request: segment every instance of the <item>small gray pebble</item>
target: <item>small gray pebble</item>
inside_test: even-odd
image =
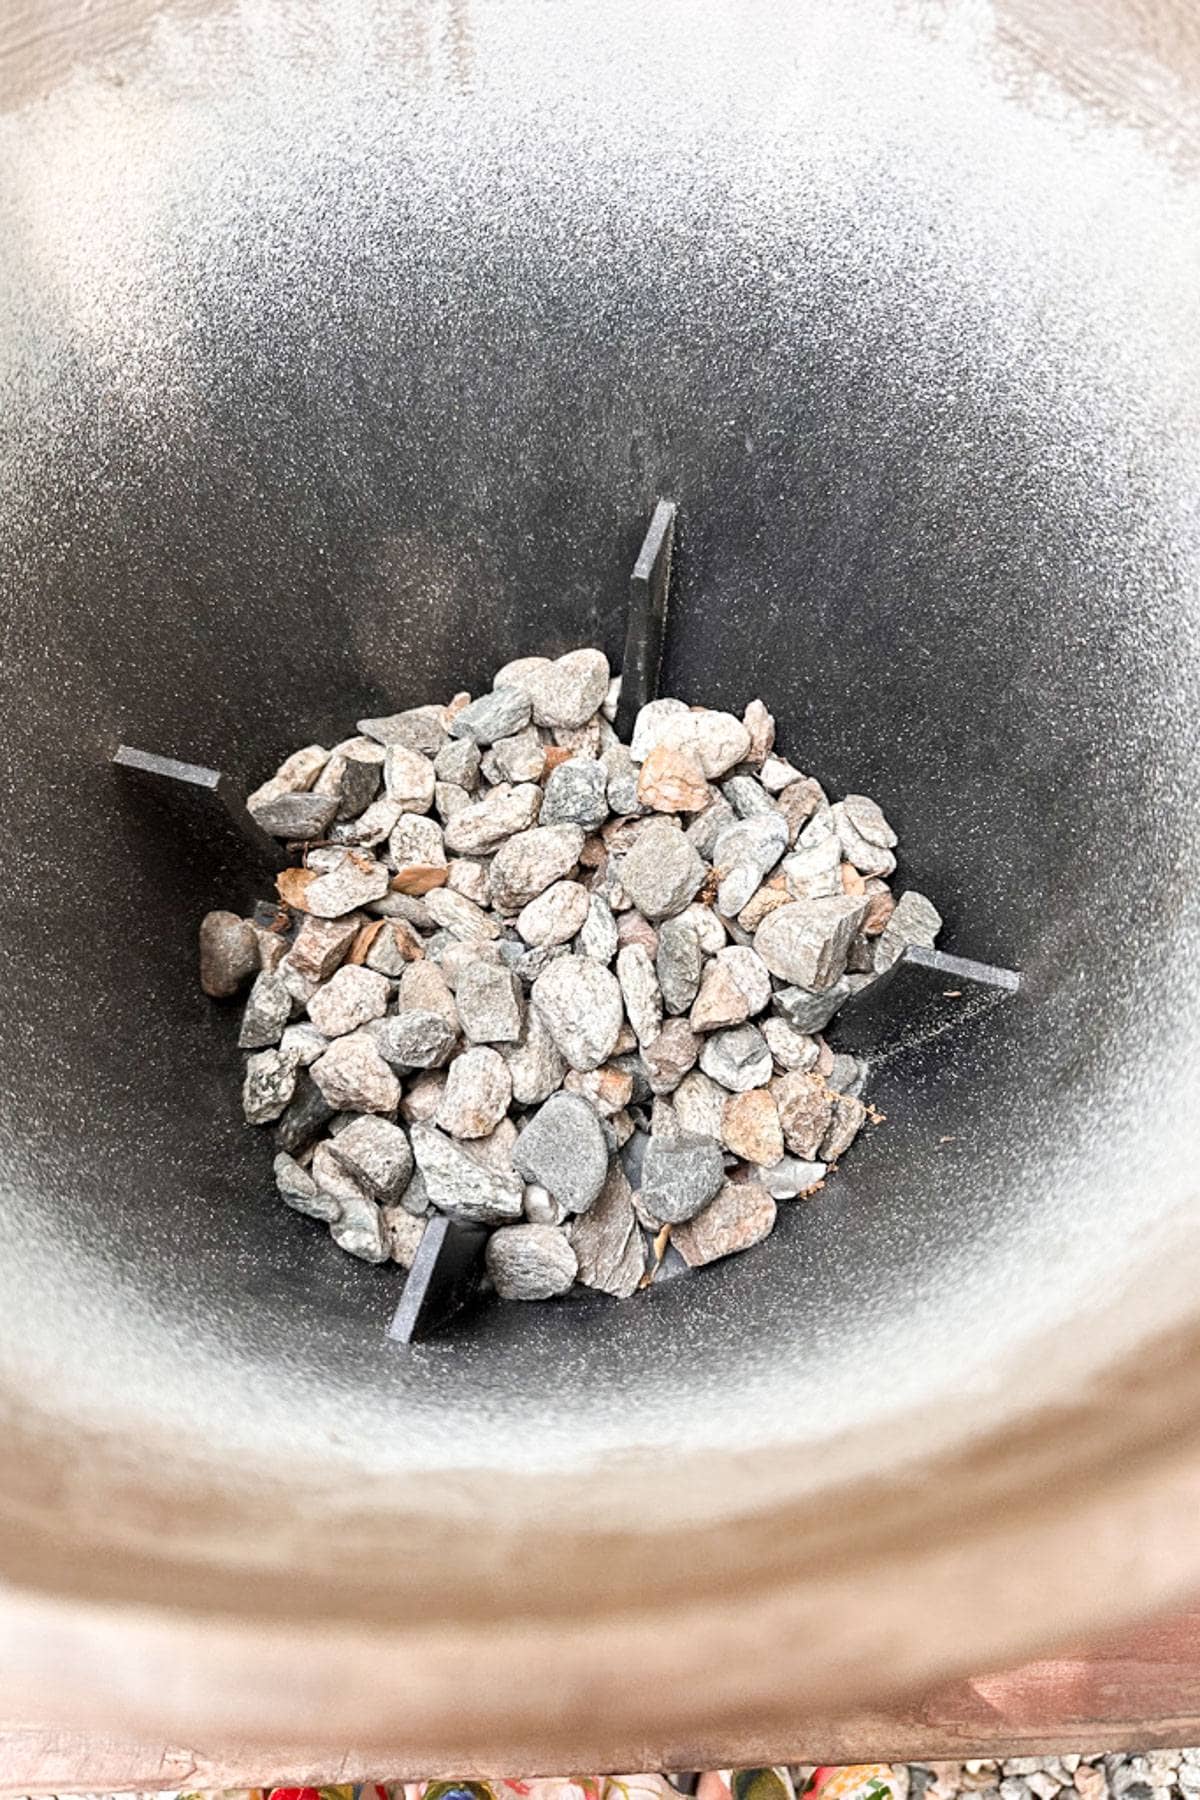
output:
[[[860,927],[869,903],[864,897],[844,896],[790,902],[767,915],[754,934],[754,946],[773,975],[788,983],[810,989],[826,989],[843,974],[849,946]]]
[[[505,910],[519,910],[555,882],[570,876],[583,846],[584,834],[579,826],[565,824],[533,827],[516,833],[500,846],[491,865],[491,889],[494,903]]]
[[[472,944],[499,938],[501,926],[494,916],[466,896],[447,887],[439,887],[424,896],[430,913],[440,927],[448,931],[459,941]]]
[[[473,790],[477,784],[481,765],[481,754],[478,744],[469,738],[451,739],[444,744],[434,758],[434,768],[437,782],[456,785],[465,790]]]
[[[695,999],[700,983],[703,959],[699,934],[694,920],[686,914],[665,920],[659,925],[656,970],[666,1011],[674,1015],[681,1015],[689,1010]]]
[[[609,809],[619,817],[637,816],[644,810],[638,798],[639,771],[625,746],[618,744],[609,747],[603,754],[602,760],[607,771],[606,796]]]
[[[240,1048],[249,1050],[260,1049],[279,1042],[292,1013],[293,999],[283,976],[279,972],[262,971],[255,979],[249,993],[237,1042]]]
[[[413,1009],[402,1011],[375,1022],[367,1028],[385,1062],[400,1070],[425,1069],[442,1066],[448,1059],[456,1042],[455,1030],[440,1012]]]
[[[574,881],[559,881],[553,883],[522,909],[516,921],[518,933],[532,947],[565,944],[582,930],[588,916],[591,896],[581,883]]]
[[[541,789],[534,784],[526,783],[511,787],[502,785],[464,806],[446,823],[445,848],[453,854],[479,855],[494,850],[512,836],[530,828],[537,817],[541,802]]]
[[[260,959],[257,937],[252,923],[228,911],[213,911],[205,915],[199,930],[200,987],[212,998],[231,997],[259,967]]]
[[[678,914],[690,903],[704,880],[705,866],[694,847],[676,826],[655,819],[642,831],[633,847],[621,862],[619,874],[621,884],[641,912],[653,922]]]
[[[298,1072],[293,1098],[279,1120],[273,1133],[273,1140],[277,1151],[295,1155],[302,1153],[320,1136],[334,1116],[336,1109],[326,1098],[307,1070],[302,1068]]]
[[[645,1248],[635,1215],[629,1183],[621,1162],[613,1162],[602,1192],[588,1212],[570,1221],[567,1234],[578,1261],[577,1279],[584,1285],[619,1298],[628,1298],[637,1290],[645,1270]]]
[[[380,1209],[377,1204],[366,1195],[352,1200],[348,1199],[343,1203],[341,1217],[329,1225],[330,1234],[339,1247],[348,1253],[368,1263],[380,1264],[389,1260],[391,1252]]]
[[[610,965],[617,952],[619,940],[617,924],[610,905],[603,895],[594,893],[589,896],[588,912],[577,938],[575,947],[579,954],[587,956],[604,965]]]
[[[733,774],[721,783],[721,792],[739,818],[745,820],[758,816],[770,815],[779,816],[774,803],[758,779],[748,774]]]
[[[592,1204],[604,1183],[610,1153],[600,1121],[593,1107],[581,1096],[559,1093],[551,1095],[521,1130],[512,1151],[513,1164],[526,1179],[545,1188],[572,1213],[583,1212]]]
[[[942,927],[942,919],[928,899],[914,890],[908,890],[901,896],[877,943],[874,969],[880,973],[891,967],[909,944],[932,948]]]
[[[627,1016],[636,1036],[643,1047],[658,1036],[662,1025],[663,1008],[661,991],[651,956],[640,943],[628,944],[619,951],[616,961],[616,972]]]
[[[620,1151],[620,1160],[632,1189],[640,1191],[642,1184],[645,1158],[646,1152],[652,1140],[649,1132],[639,1128],[634,1130]]]
[[[381,1203],[389,1203],[399,1198],[411,1181],[414,1163],[407,1135],[401,1127],[378,1116],[364,1115],[352,1121],[331,1140],[330,1153],[359,1181],[370,1196]]]
[[[575,1280],[577,1269],[576,1256],[564,1231],[548,1225],[524,1224],[501,1227],[491,1235],[486,1245],[485,1262],[497,1294],[502,1299],[527,1301],[547,1299],[567,1292]]]
[[[383,717],[357,720],[356,730],[384,746],[399,744],[428,756],[434,756],[447,740],[442,707],[426,705]]]
[[[280,1039],[280,1050],[294,1055],[300,1067],[307,1068],[327,1049],[329,1040],[308,1021],[302,1020],[286,1027]]]
[[[860,1096],[867,1077],[867,1063],[853,1055],[835,1054],[832,1067],[826,1078],[827,1086],[836,1092],[855,1098]]]
[[[794,1198],[812,1188],[823,1179],[826,1172],[826,1164],[820,1161],[806,1160],[787,1155],[770,1167],[756,1169],[755,1179],[777,1200]]]
[[[431,1203],[449,1216],[484,1224],[502,1224],[522,1217],[523,1183],[515,1169],[493,1165],[473,1145],[456,1141],[428,1123],[414,1123],[411,1134],[412,1148]]]
[[[572,824],[591,830],[602,824],[608,816],[606,790],[608,771],[601,761],[584,758],[572,758],[553,769],[546,781],[539,819],[541,825]]]
[[[653,1136],[645,1152],[640,1187],[642,1211],[659,1224],[677,1224],[691,1218],[715,1196],[724,1179],[724,1159],[719,1145],[710,1137],[683,1132],[675,1137]]]
[[[284,1201],[290,1208],[307,1216],[329,1222],[340,1216],[341,1203],[336,1197],[322,1192],[310,1173],[289,1154],[281,1152],[275,1156],[273,1166],[277,1190]]]
[[[463,1034],[468,1041],[475,1044],[515,1043],[519,1039],[524,1007],[521,985],[511,969],[476,960],[459,977],[455,991],[455,1000]]]
[[[565,1207],[561,1205],[547,1189],[537,1184],[531,1183],[525,1186],[523,1201],[524,1216],[529,1223],[556,1226],[562,1225],[570,1215]]]
[[[787,827],[781,816],[772,809],[767,815],[747,818],[727,827],[718,834],[712,853],[713,864],[721,878],[718,893],[718,909],[728,919],[740,912],[781,858],[787,846]]]
[[[485,780],[493,784],[538,782],[545,769],[545,749],[535,727],[529,727],[495,743],[482,760],[481,771]]]
[[[705,1040],[700,1057],[700,1069],[713,1080],[733,1092],[743,1092],[766,1084],[773,1071],[770,1051],[759,1029],[747,1023],[711,1033]]]
[[[508,687],[492,690],[472,702],[455,716],[449,727],[451,738],[468,739],[478,745],[489,745],[522,730],[529,722],[532,708],[528,695],[518,688]]]
[[[716,842],[722,831],[737,822],[737,816],[731,806],[722,796],[718,796],[706,810],[695,818],[688,826],[685,834],[705,860],[711,861]]]
[[[243,1088],[243,1110],[247,1122],[256,1125],[272,1122],[279,1118],[293,1097],[297,1080],[298,1062],[294,1055],[270,1047],[248,1057]]]
[[[282,794],[265,802],[247,803],[247,808],[260,826],[272,835],[293,842],[321,838],[338,813],[339,799],[337,795],[305,793]]]
[[[565,956],[551,963],[534,980],[530,1000],[543,1019],[560,1054],[570,1066],[584,1072],[596,1068],[613,1053],[624,1018],[621,990],[612,971],[588,958]]]
[[[540,1103],[559,1088],[566,1070],[566,1064],[558,1051],[548,1028],[539,1013],[531,1006],[526,1011],[520,1035],[515,1045],[502,1045],[501,1052],[509,1066],[513,1089],[513,1098],[517,1105],[532,1105]]]
[[[817,991],[788,985],[775,991],[773,1007],[794,1031],[803,1035],[821,1031],[853,992],[852,978],[844,977],[828,987]]]
[[[489,1137],[504,1118],[512,1097],[511,1078],[507,1064],[495,1049],[487,1045],[477,1045],[457,1054],[449,1064],[447,1081],[438,1105],[435,1123],[454,1138],[474,1140]]]

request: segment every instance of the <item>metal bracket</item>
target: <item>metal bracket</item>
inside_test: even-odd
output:
[[[627,742],[631,739],[638,712],[657,692],[666,621],[675,523],[677,510],[674,502],[658,500],[631,575],[630,595],[620,697],[615,725],[618,737]]]
[[[479,1292],[483,1263],[483,1253],[489,1234],[488,1227],[456,1220],[444,1215],[432,1214],[424,1232],[387,1334],[392,1341],[410,1344],[435,1332],[471,1301]]]
[[[271,878],[290,862],[284,848],[252,818],[231,779],[222,772],[120,744],[112,759],[112,764],[168,810],[174,819],[204,847],[207,855],[220,857],[252,880]]]

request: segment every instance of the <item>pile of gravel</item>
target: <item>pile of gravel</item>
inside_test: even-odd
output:
[[[358,721],[358,734],[333,747],[300,748],[246,802],[253,817],[298,855],[278,879],[279,898],[247,919],[211,912],[200,927],[200,980],[208,995],[229,998],[251,982],[238,1042],[247,1055],[242,1105],[249,1124],[274,1127],[276,1185],[286,1204],[325,1223],[341,1248],[368,1261],[411,1265],[431,1210],[491,1227],[486,1266],[504,1298],[545,1299],[580,1285],[625,1298],[651,1278],[669,1243],[694,1267],[757,1244],[773,1229],[778,1202],[814,1193],[867,1118],[860,1061],[831,1053],[821,1034],[841,1005],[914,943],[931,945],[942,921],[919,893],[892,894],[896,836],[876,803],[858,794],[832,804],[819,784],[774,750],[775,722],[759,699],[737,716],[664,698],[642,707],[628,746],[613,731],[619,686],[601,652],[584,648],[556,659],[524,658],[499,670],[490,693]]]
[[[1086,1752],[993,1759],[887,1765],[884,1780],[894,1800],[1020,1800],[1136,1800],[1194,1800],[1200,1793],[1200,1748],[1113,1753]],[[815,1771],[813,1765],[800,1765],[790,1770],[797,1794],[801,1795]]]

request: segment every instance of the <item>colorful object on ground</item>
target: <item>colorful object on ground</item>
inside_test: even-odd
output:
[[[611,1775],[577,1775],[528,1779],[442,1780],[423,1782],[374,1782],[317,1786],[272,1786],[207,1793],[184,1790],[175,1800],[680,1800],[679,1793],[665,1776],[651,1773]],[[892,1768],[884,1764],[816,1768],[799,1794],[787,1768],[710,1771],[700,1774],[695,1800],[898,1800]]]

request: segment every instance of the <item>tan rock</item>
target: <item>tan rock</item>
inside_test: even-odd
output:
[[[729,1096],[724,1105],[722,1119],[722,1141],[729,1150],[751,1163],[768,1167],[779,1161],[784,1153],[784,1138],[775,1099],[767,1088],[760,1088]]]
[[[400,1114],[408,1123],[429,1122],[436,1117],[447,1081],[446,1069],[430,1069],[419,1073],[412,1078],[400,1108]]]
[[[819,1072],[791,1071],[770,1080],[769,1089],[775,1100],[786,1146],[790,1153],[805,1160],[815,1160],[833,1118],[834,1096]]]
[[[693,752],[661,744],[650,752],[642,765],[637,784],[637,800],[643,805],[662,813],[699,812],[708,805],[710,797],[708,783],[698,759]]]
[[[742,722],[748,732],[750,743],[744,761],[759,769],[773,748],[775,737],[775,719],[759,697],[749,702],[742,716]]]
[[[819,783],[807,776],[786,785],[776,798],[776,804],[788,824],[790,842],[794,842],[799,832],[819,808],[827,804],[827,798]]]
[[[864,890],[868,900],[868,907],[861,928],[865,936],[877,936],[882,933],[896,908],[895,898],[888,884],[879,877],[870,877],[865,882]]]
[[[771,1196],[758,1183],[726,1181],[711,1202],[686,1223],[672,1227],[670,1240],[690,1267],[698,1267],[754,1245],[769,1236],[775,1222],[776,1206]]]
[[[420,896],[446,884],[449,872],[447,865],[416,863],[404,865],[397,869],[389,884],[390,890],[414,896]]]
[[[834,1161],[848,1149],[858,1134],[866,1118],[866,1108],[859,1099],[846,1094],[834,1094],[831,1122],[821,1142],[820,1155],[827,1162]]]
[[[843,892],[854,897],[861,897],[866,893],[865,877],[849,862],[843,862],[840,866],[839,873]]]
[[[602,1116],[610,1118],[627,1106],[632,1098],[633,1078],[628,1072],[610,1065],[586,1072],[569,1069],[564,1076],[562,1085],[566,1091],[581,1094],[593,1104]]]

